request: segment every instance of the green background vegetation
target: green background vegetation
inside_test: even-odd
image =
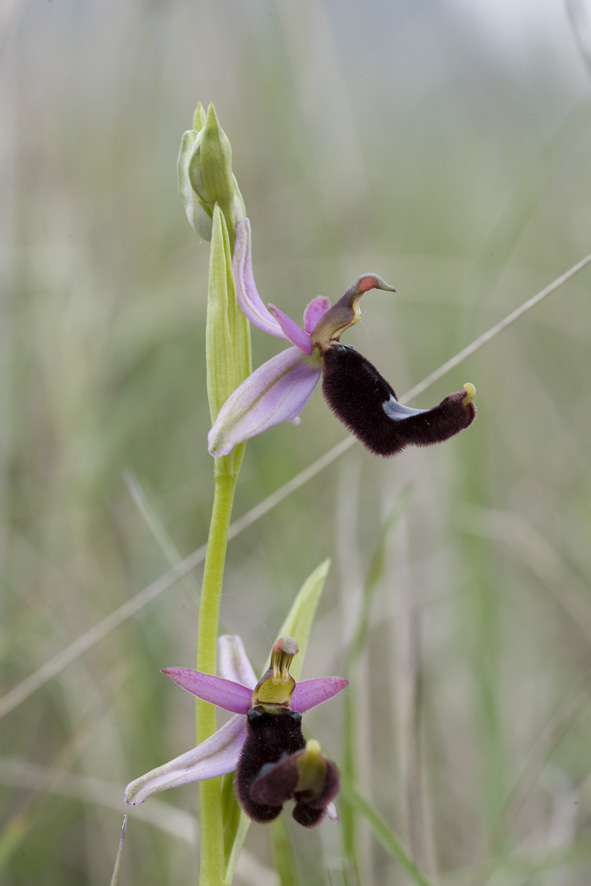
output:
[[[6,693],[206,540],[213,488],[205,391],[204,334],[208,249],[188,227],[176,189],[176,153],[197,101],[213,102],[232,143],[236,174],[252,221],[255,272],[260,293],[296,318],[317,293],[336,299],[360,272],[376,271],[399,290],[365,296],[362,322],[345,338],[375,363],[400,394],[591,251],[591,79],[564,6],[546,3],[488,26],[486,2],[468,16],[466,5],[342,1],[174,2],[25,0],[6,4],[0,17],[2,126],[2,321],[0,333],[2,568],[0,689]],[[454,885],[587,886],[591,878],[590,576],[590,280],[589,268],[413,403],[430,406],[469,380],[477,386],[479,417],[472,429],[443,445],[377,461],[358,446],[240,535],[230,545],[222,612],[224,630],[239,633],[258,668],[302,581],[328,555],[333,564],[305,663],[304,677],[342,672],[379,535],[402,490],[409,488],[409,501],[383,552],[363,651],[356,661],[357,788],[434,883]],[[193,745],[194,705],[158,673],[161,666],[194,664],[199,568],[3,716],[0,731],[0,881],[7,886],[107,884],[112,872],[127,782]],[[186,786],[131,812],[119,884],[196,883],[196,789]],[[247,511],[346,436],[317,391],[298,427],[284,424],[249,443],[237,495],[236,517]],[[286,816],[293,884],[354,883],[337,825],[305,833]],[[364,886],[412,883],[360,818],[356,852]],[[275,884],[268,829],[251,827],[236,884]],[[341,760],[345,703],[340,699],[307,715],[306,725],[335,759]],[[253,329],[253,365],[276,353],[280,343]]]

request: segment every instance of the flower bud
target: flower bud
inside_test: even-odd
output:
[[[233,249],[235,224],[246,215],[244,202],[232,170],[232,153],[229,140],[219,124],[213,105],[209,104],[207,116],[199,103],[194,116],[193,129],[185,132],[182,138],[177,165],[179,192],[183,200],[189,223],[202,238],[209,241],[212,235],[212,218],[215,205],[219,205],[225,219]]]

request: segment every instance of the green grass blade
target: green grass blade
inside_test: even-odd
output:
[[[126,833],[127,819],[127,815],[125,815],[123,821],[122,829],[112,877],[110,882],[110,886],[117,886],[118,882],[123,849]]]
[[[356,772],[358,719],[356,688],[354,678],[355,667],[366,645],[372,604],[384,570],[386,553],[392,534],[407,506],[410,496],[410,487],[405,487],[398,497],[390,513],[384,522],[373,553],[364,587],[356,631],[349,647],[346,660],[345,674],[350,681],[350,686],[344,700],[344,731],[342,775],[352,785],[357,782]],[[340,805],[340,815],[345,855],[360,882],[356,818],[356,812],[345,796]]]
[[[402,842],[388,827],[381,817],[349,782],[342,780],[341,787],[343,795],[360,816],[365,819],[375,837],[389,854],[400,866],[417,886],[435,886],[418,869],[408,854]]]
[[[279,877],[280,886],[297,886],[296,865],[290,842],[284,817],[280,816],[279,818],[272,822],[269,827],[272,847],[272,855],[274,865]]]

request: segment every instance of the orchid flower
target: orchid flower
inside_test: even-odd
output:
[[[237,225],[233,266],[240,308],[250,322],[263,331],[290,342],[292,346],[267,361],[249,376],[230,396],[220,410],[208,437],[209,451],[215,457],[226,455],[238,444],[285,420],[296,422],[321,377],[324,396],[333,412],[371,452],[384,456],[394,455],[409,444],[426,445],[446,440],[471,424],[476,415],[474,386],[468,382],[459,392],[447,396],[438,406],[426,410],[407,407],[399,402],[393,389],[372,364],[352,347],[340,344],[340,335],[360,320],[359,300],[364,293],[372,289],[396,291],[376,274],[361,275],[331,308],[328,298],[318,296],[305,308],[303,329],[274,305],[265,306],[258,293],[252,271],[250,222],[246,217]]]
[[[280,638],[273,647],[270,666],[258,682],[239,636],[225,635],[218,640],[219,670],[223,676],[215,676],[180,667],[165,668],[162,672],[189,693],[236,714],[213,735],[197,747],[131,782],[125,790],[125,804],[136,805],[165,789],[222,775],[235,771],[235,786],[238,799],[245,812],[255,821],[264,822],[277,818],[287,800],[295,800],[293,816],[301,824],[308,827],[318,824],[325,815],[337,819],[333,801],[340,787],[337,765],[324,757],[317,741],[304,739],[301,726],[301,714],[330,699],[348,685],[348,681],[338,677],[326,677],[297,683],[289,673],[289,666],[298,649],[296,641],[289,637]]]

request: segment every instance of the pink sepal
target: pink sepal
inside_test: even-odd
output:
[[[163,673],[184,689],[199,698],[231,712],[239,714],[246,714],[251,705],[252,690],[241,684],[216,676],[181,667],[162,668]]]
[[[291,703],[292,709],[297,711],[303,713],[328,700],[337,694],[349,685],[349,681],[343,678],[335,677],[323,677],[297,683],[292,696]]]

